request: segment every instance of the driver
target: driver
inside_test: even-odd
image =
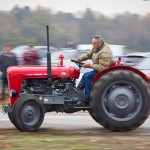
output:
[[[92,62],[91,64],[87,63],[83,64],[83,68],[91,68],[94,70],[84,73],[79,83],[77,88],[80,90],[86,89],[85,90],[85,94],[86,98],[85,101],[89,101],[90,95],[92,88],[93,84],[92,79],[96,74],[106,68],[111,66],[113,62],[113,55],[108,44],[104,42],[103,37],[99,35],[95,35],[93,38],[92,42],[93,48],[84,54],[82,55],[77,58],[73,58],[70,60],[81,61],[79,62],[84,61],[90,59],[92,60]]]

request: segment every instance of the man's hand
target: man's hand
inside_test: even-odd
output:
[[[91,68],[91,64],[83,64],[83,68]]]

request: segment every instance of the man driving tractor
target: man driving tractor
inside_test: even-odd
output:
[[[110,49],[109,45],[105,42],[104,43],[103,37],[99,35],[95,35],[93,38],[92,42],[93,48],[89,51],[86,53],[82,55],[77,58],[73,58],[70,60],[83,61],[90,59],[92,60],[92,64],[86,64],[88,63],[83,64],[83,67],[86,68],[91,68],[94,70],[84,73],[84,75],[82,77],[81,81],[79,82],[78,89],[81,90],[85,89],[85,94],[86,98],[85,101],[87,101],[89,100],[92,87],[93,86],[92,79],[98,72],[106,68],[111,66],[113,62],[113,55],[111,50]]]

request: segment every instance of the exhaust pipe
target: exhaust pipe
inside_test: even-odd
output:
[[[50,48],[49,43],[49,27],[47,24],[46,28],[47,38],[47,69],[48,83],[51,84],[52,82],[52,77],[51,64],[51,55],[50,50],[49,46]]]

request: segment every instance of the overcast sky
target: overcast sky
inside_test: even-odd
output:
[[[59,11],[75,13],[79,11],[83,11],[87,8],[91,8],[93,10],[98,11],[105,15],[112,15],[120,13],[128,12],[143,15],[147,13],[150,13],[150,0],[0,0],[0,10],[10,10],[16,5],[21,6],[19,7],[28,6],[32,9],[36,9],[37,6],[42,6],[51,8],[53,12]]]

